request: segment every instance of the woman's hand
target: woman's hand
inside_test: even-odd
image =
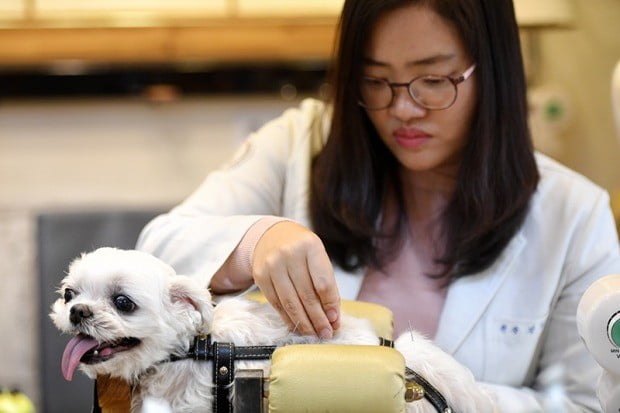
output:
[[[319,237],[307,228],[296,223],[284,220],[274,225],[265,232],[255,246],[252,264],[252,274],[255,283],[291,329],[305,335],[316,335],[321,338],[331,338],[335,329],[339,328],[340,320],[340,298],[330,260]]]

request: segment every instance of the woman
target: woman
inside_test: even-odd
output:
[[[599,370],[578,338],[575,323],[576,306],[583,291],[599,277],[620,271],[620,254],[607,194],[584,178],[541,155],[534,155],[526,121],[525,81],[513,6],[511,0],[346,0],[340,24],[340,38],[332,80],[334,92],[329,106],[311,99],[268,124],[249,138],[229,165],[209,175],[201,187],[181,205],[150,223],[141,235],[137,246],[166,260],[180,272],[196,274],[216,293],[231,293],[256,284],[289,325],[302,333],[330,337],[339,324],[339,297],[378,302],[394,310],[396,335],[412,328],[423,332],[472,371],[478,380],[493,391],[503,411],[542,411],[541,379],[551,368],[564,368],[565,410],[598,409],[594,388]]]

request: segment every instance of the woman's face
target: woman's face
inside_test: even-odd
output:
[[[411,97],[406,87],[395,87],[394,99],[388,108],[377,110],[367,110],[367,114],[374,125],[381,139],[398,160],[405,170],[413,172],[431,171],[455,173],[459,165],[463,148],[468,138],[471,123],[476,104],[476,71],[471,77],[458,85],[457,98],[453,105],[444,110],[429,110],[416,103]],[[453,26],[429,8],[418,6],[407,6],[390,12],[380,18],[373,31],[364,57],[363,76],[384,79],[390,82],[406,83],[416,77],[424,75],[440,75],[458,78],[474,63],[467,54],[461,40]]]

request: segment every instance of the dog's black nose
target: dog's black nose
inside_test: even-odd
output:
[[[77,304],[72,306],[70,310],[70,321],[74,324],[78,324],[84,319],[91,317],[93,314],[89,306],[82,304]]]

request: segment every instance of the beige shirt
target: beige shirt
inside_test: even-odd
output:
[[[444,286],[444,281],[431,278],[424,274],[420,267],[419,261],[413,253],[413,246],[405,244],[396,257],[388,263],[383,271],[372,269],[367,271],[361,286],[357,299],[361,301],[373,302],[385,306],[393,312],[394,318],[394,337],[398,337],[404,332],[413,329],[432,339],[435,335],[445,300],[447,290]]]

